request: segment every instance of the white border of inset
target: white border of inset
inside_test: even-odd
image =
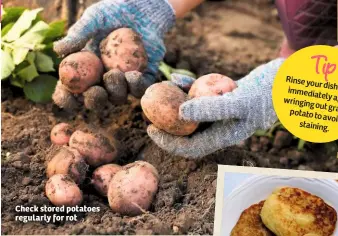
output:
[[[319,172],[313,171],[302,171],[296,170],[278,169],[268,168],[248,167],[232,166],[222,165],[218,165],[217,187],[216,194],[216,199],[214,223],[214,236],[220,236],[221,231],[222,213],[223,208],[224,180],[224,173],[226,172],[241,173],[245,173],[261,175],[272,175],[292,177],[310,178],[321,179],[331,179],[338,180],[338,173]]]

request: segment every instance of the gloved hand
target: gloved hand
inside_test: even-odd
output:
[[[58,54],[63,56],[79,51],[84,48],[100,55],[99,45],[102,39],[116,29],[124,27],[131,28],[141,36],[148,58],[148,67],[144,72],[141,79],[136,80],[141,84],[140,89],[144,90],[155,82],[155,78],[159,64],[162,60],[165,54],[165,46],[163,42],[164,34],[175,24],[175,14],[174,10],[167,0],[102,0],[86,9],[81,18],[69,30],[67,36],[54,44],[54,49]],[[142,95],[142,90],[137,93]]]
[[[200,122],[214,122],[211,127],[205,130],[186,137],[171,135],[158,129],[154,125],[150,125],[147,130],[149,135],[156,144],[163,149],[171,153],[188,158],[197,158],[202,157],[224,148],[238,143],[254,134],[257,129],[267,129],[278,120],[273,107],[272,98],[272,87],[275,76],[284,59],[279,58],[260,66],[255,69],[245,77],[236,82],[238,87],[234,90],[221,96],[195,98],[184,103],[180,107],[180,115],[183,119]],[[190,80],[175,74],[173,82],[180,86],[187,87],[185,83]]]

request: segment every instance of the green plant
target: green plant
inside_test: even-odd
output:
[[[42,8],[31,10],[19,7],[4,8],[2,19],[2,25],[1,34],[2,38],[1,45],[1,55],[2,59],[1,68],[1,80],[9,80],[12,85],[22,88],[27,98],[35,102],[48,102],[51,98],[51,96],[56,85],[57,79],[53,76],[45,73],[55,73],[60,60],[53,50],[53,42],[64,35],[65,29],[65,21],[56,21],[49,24],[45,23],[39,14],[42,12]]]
[[[167,64],[162,61],[159,66],[159,71],[165,76],[167,80],[171,80],[171,74],[175,73],[184,75],[189,76],[193,78],[196,78],[196,75],[193,73],[187,70],[183,69],[177,69],[173,68]]]

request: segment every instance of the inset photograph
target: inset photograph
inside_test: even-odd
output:
[[[338,211],[338,188],[337,175],[328,173],[274,169],[254,168],[227,166],[219,166],[216,205],[215,226],[214,231],[216,235],[245,236],[314,236],[325,236],[338,235],[337,211]]]

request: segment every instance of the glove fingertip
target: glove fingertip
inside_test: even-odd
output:
[[[66,37],[58,41],[54,42],[53,46],[53,50],[60,56],[62,57],[72,53],[75,52],[80,51],[84,47],[86,42],[82,42],[79,40],[75,40],[68,38],[70,37]]]
[[[189,76],[175,73],[171,74],[171,81],[174,83],[185,92],[189,92],[190,89],[192,85],[195,81],[195,79]]]
[[[196,121],[192,115],[192,105],[190,101],[184,103],[180,106],[179,111],[179,116],[185,120],[188,121]]]

